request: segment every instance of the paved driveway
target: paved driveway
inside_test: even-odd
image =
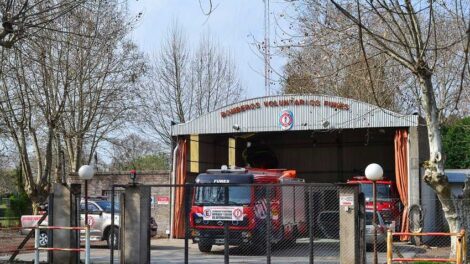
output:
[[[184,240],[177,240],[160,239],[152,241],[151,263],[183,263],[184,257]],[[308,263],[308,251],[309,249],[307,240],[298,240],[297,244],[287,248],[283,248],[273,247],[272,254],[271,263],[284,263],[288,264],[299,263]],[[339,263],[339,244],[338,240],[334,240],[323,239],[314,242],[315,263]],[[200,253],[196,245],[190,241],[189,246],[189,263],[205,264],[212,263],[223,263],[224,257],[223,246],[214,246],[210,253]],[[230,263],[266,263],[266,256],[258,255],[251,253],[249,249],[237,247],[230,247]],[[106,248],[104,243],[99,243],[92,246],[92,263],[109,263],[109,249]],[[20,260],[31,261],[34,257],[34,253],[27,253],[25,254],[20,254],[17,259]],[[402,250],[402,254],[406,257],[412,257],[415,253],[411,250]],[[385,263],[385,252],[379,252],[379,263]],[[115,263],[119,263],[119,251],[115,251]],[[46,261],[46,252],[41,253],[41,260]],[[369,251],[366,256],[371,261],[372,255]],[[0,257],[0,261],[8,259],[5,257]],[[84,259],[83,252],[81,258]]]

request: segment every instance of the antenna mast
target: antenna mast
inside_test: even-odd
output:
[[[264,64],[265,75],[264,73],[265,81],[265,95],[269,96],[270,94],[270,39],[269,41],[270,34],[270,25],[269,4],[269,0],[263,0],[264,2],[264,29],[265,33],[264,40]]]

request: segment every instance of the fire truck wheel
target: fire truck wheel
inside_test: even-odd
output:
[[[212,244],[205,242],[199,241],[198,244],[198,248],[200,252],[206,252],[206,253],[211,251],[212,245]]]
[[[256,241],[253,247],[254,253],[262,255],[266,253],[266,240],[262,239],[260,239]]]
[[[40,231],[39,240],[38,238],[39,242],[39,246],[42,247],[47,247],[48,245],[48,236],[47,232],[42,231],[41,233]]]

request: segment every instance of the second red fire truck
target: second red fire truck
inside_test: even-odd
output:
[[[399,230],[400,221],[401,217],[402,206],[399,197],[395,188],[395,184],[390,180],[385,179],[376,182],[377,200],[377,209],[383,218],[385,224],[395,230]],[[368,180],[365,176],[356,176],[346,182],[352,184],[359,184],[360,190],[365,196],[365,205],[367,210],[373,210],[373,202],[372,181]]]

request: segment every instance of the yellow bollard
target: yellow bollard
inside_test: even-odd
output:
[[[467,256],[466,257],[467,249],[467,235],[464,228],[463,230],[462,228],[461,232],[462,236],[462,246],[461,250],[462,254],[462,263],[465,263]]]
[[[457,235],[456,248],[456,264],[462,264],[462,232],[459,232],[461,233]]]
[[[393,238],[391,229],[388,229],[387,232],[387,264],[392,264],[393,252]]]

